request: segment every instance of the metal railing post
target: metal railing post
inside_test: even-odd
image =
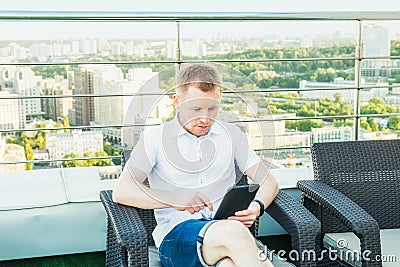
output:
[[[180,25],[181,27],[180,21],[177,21],[176,23],[177,29],[176,27],[177,32],[176,35],[177,33],[176,39],[177,37],[176,43],[177,47],[176,48],[176,53],[175,57],[176,63],[175,73],[177,76],[178,71],[180,70],[182,58],[181,49],[181,42]],[[174,85],[178,86],[177,82],[176,84]],[[178,77],[174,77],[176,78]],[[177,81],[177,79],[175,80]]]
[[[360,106],[361,84],[361,72],[362,50],[362,22],[363,21],[359,20],[359,25],[357,42],[355,50],[355,68],[354,73],[355,71],[355,84],[356,90],[355,88],[354,109],[354,140],[359,140],[360,122]]]

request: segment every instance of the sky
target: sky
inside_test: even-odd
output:
[[[183,1],[179,0],[74,0],[63,1],[59,0],[16,0],[12,1],[2,1],[0,8],[0,12],[13,10],[22,11],[123,11],[150,12],[301,12],[324,11],[400,11],[400,1],[390,0],[373,0],[359,1],[337,0],[333,1],[313,0],[248,0],[244,1],[222,0]],[[59,23],[5,22],[0,20],[0,39],[7,40],[20,40],[62,38],[98,38],[103,37],[109,39],[124,37],[128,39],[151,38],[158,37],[167,38],[176,36],[176,23],[119,23],[117,29],[114,23],[73,23],[69,22]],[[337,30],[355,33],[357,29],[357,23],[351,22],[323,23],[325,22],[311,23],[303,22],[294,24],[290,23],[267,23],[230,23],[228,27],[223,23],[188,23],[182,24],[182,36],[190,38],[197,36],[203,37],[210,36],[232,36],[255,35],[262,36],[274,33],[286,35],[296,34],[303,35],[333,32]]]
[[[15,0],[13,1],[2,1],[0,10],[61,10],[68,11],[87,10],[118,11],[122,10],[127,11],[180,11],[184,12],[195,11],[202,12],[213,11],[217,12],[228,11],[269,11],[273,12],[312,11],[369,11],[400,10],[400,1],[392,0],[382,0],[378,1],[374,0],[355,1],[341,0],[330,1],[318,0],[248,0],[244,1],[224,0],[204,0],[200,1],[186,0],[145,0],[141,1],[135,0],[71,0],[67,1],[55,0],[39,0],[35,1],[29,0]]]

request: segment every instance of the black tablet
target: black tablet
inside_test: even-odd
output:
[[[214,219],[218,220],[222,219],[226,219],[231,216],[234,216],[234,213],[238,211],[247,209],[251,202],[254,198],[259,188],[259,184],[251,184],[247,185],[243,185],[230,187],[227,192],[224,196],[220,205],[213,218]]]

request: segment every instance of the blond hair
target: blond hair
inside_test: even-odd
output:
[[[201,91],[205,92],[212,91],[218,88],[222,94],[222,77],[221,75],[214,66],[208,63],[194,63],[183,67],[179,72],[177,76],[177,93],[185,93],[189,86],[193,85],[200,89]]]

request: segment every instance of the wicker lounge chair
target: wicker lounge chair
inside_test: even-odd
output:
[[[154,246],[154,242],[151,234],[156,224],[152,210],[146,210],[117,204],[112,201],[112,191],[109,190],[100,192],[100,196],[108,216],[108,225],[107,240],[106,263],[107,266],[159,266],[157,250]],[[315,238],[320,228],[319,221],[298,202],[282,191],[281,190],[273,203],[267,208],[266,212],[272,216],[279,224],[281,224],[291,237],[292,249],[296,250],[300,253],[305,250],[313,250],[315,247]],[[285,261],[279,259],[273,254],[273,262],[276,267],[282,266],[294,266]],[[293,263],[297,266],[315,266],[315,261],[300,260]],[[130,151],[124,151],[122,158],[122,166],[126,162],[130,155]],[[257,237],[257,222],[251,229],[253,234]],[[247,177],[240,175],[240,183],[247,182]]]
[[[382,266],[382,262],[378,261],[381,255],[397,255],[397,261],[400,260],[398,241],[400,236],[400,140],[376,140],[372,141],[360,141],[316,143],[312,146],[312,154],[315,180],[309,181],[299,181],[298,186],[302,192],[303,204],[321,221],[321,232],[317,238],[317,245],[320,250],[329,248],[337,251],[336,255],[341,253],[343,260],[338,260],[336,264],[319,262],[320,266],[338,266],[350,264],[354,266]],[[396,263],[385,263],[383,266],[400,266]],[[367,257],[361,257],[364,252]],[[355,251],[360,254],[354,256]]]

